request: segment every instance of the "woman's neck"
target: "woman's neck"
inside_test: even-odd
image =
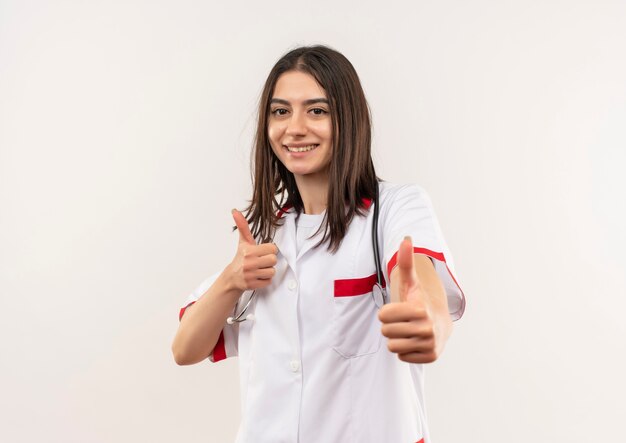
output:
[[[329,183],[328,172],[324,173],[307,175],[294,175],[295,179],[303,204],[305,214],[320,214],[326,209]]]

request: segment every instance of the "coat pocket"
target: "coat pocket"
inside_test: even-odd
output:
[[[359,357],[377,352],[381,345],[382,339],[381,324],[377,316],[378,308],[372,295],[372,288],[376,281],[376,274],[361,278],[334,280],[334,295],[333,318],[334,350],[345,358]]]

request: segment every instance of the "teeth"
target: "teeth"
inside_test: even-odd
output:
[[[319,145],[314,144],[312,145],[307,146],[303,147],[292,147],[286,146],[286,147],[289,151],[290,152],[303,152],[310,151],[316,148]]]

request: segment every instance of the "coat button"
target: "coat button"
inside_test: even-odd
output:
[[[292,360],[290,363],[290,368],[292,371],[293,372],[298,372],[300,368],[300,362],[296,360]]]
[[[295,290],[297,287],[297,282],[294,280],[289,280],[287,284],[289,290]]]

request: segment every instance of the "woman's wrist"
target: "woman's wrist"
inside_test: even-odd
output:
[[[239,288],[236,282],[235,276],[230,263],[223,271],[218,278],[222,291],[225,295],[229,295],[234,298],[238,298],[244,291],[244,289]]]

